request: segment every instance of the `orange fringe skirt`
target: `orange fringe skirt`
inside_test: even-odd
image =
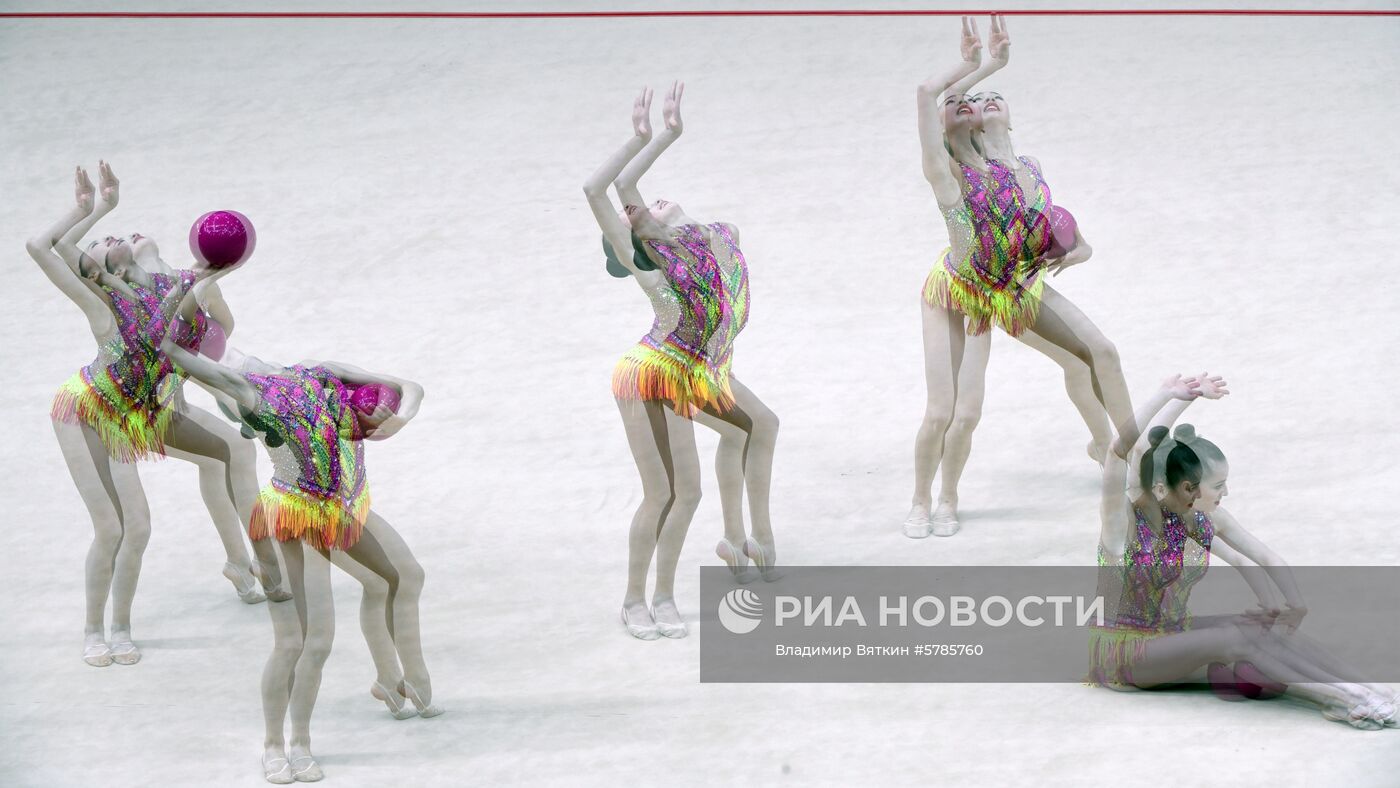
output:
[[[367,485],[363,485],[353,499],[347,501],[339,497],[319,497],[298,489],[289,489],[270,483],[260,491],[251,519],[249,537],[256,540],[274,537],[279,541],[285,542],[299,539],[313,546],[325,549],[349,550],[359,539],[370,510],[370,497]]]
[[[612,376],[612,391],[615,398],[645,401],[662,401],[670,404],[677,414],[687,418],[704,409],[722,413],[733,407],[734,398],[729,381],[729,362],[719,366],[710,366],[705,359],[668,341],[657,342],[647,336],[629,351],[615,366]]]

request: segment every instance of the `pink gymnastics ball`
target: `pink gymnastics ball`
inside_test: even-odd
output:
[[[1051,211],[1049,222],[1052,235],[1052,241],[1046,256],[1053,258],[1057,258],[1066,254],[1074,247],[1077,223],[1071,213],[1060,206],[1054,206]]]
[[[191,250],[196,259],[209,267],[219,269],[239,264],[249,258],[254,251],[256,236],[253,226],[247,218],[237,211],[220,210],[206,213],[197,219],[192,226],[189,237]]]
[[[200,344],[200,353],[213,360],[218,361],[223,357],[227,346],[227,336],[221,325],[217,321],[210,319],[204,336]]]
[[[356,410],[365,415],[371,414],[378,405],[383,405],[392,411],[397,411],[400,401],[398,393],[388,386],[376,383],[371,383],[356,388],[350,395],[351,406]]]

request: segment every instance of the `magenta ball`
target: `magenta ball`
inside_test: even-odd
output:
[[[248,259],[254,251],[256,236],[252,223],[238,211],[221,210],[206,213],[193,223],[190,233],[190,248],[196,259],[210,268],[224,268],[236,265]]]
[[[371,414],[377,406],[382,404],[390,410],[396,412],[400,402],[399,395],[390,387],[376,383],[370,383],[359,387],[352,392],[350,399],[351,404],[354,409],[366,415]]]
[[[223,357],[227,346],[227,339],[225,331],[217,321],[210,319],[205,334],[201,340],[199,352],[212,360],[218,361]]]
[[[1049,222],[1052,235],[1052,242],[1046,256],[1053,257],[1060,257],[1066,254],[1074,247],[1077,223],[1071,213],[1058,205],[1052,208]]]

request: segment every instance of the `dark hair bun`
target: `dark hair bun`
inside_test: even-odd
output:
[[[1162,443],[1169,433],[1168,427],[1158,425],[1152,428],[1148,434],[1149,445],[1154,449]]]
[[[1190,424],[1181,424],[1176,427],[1174,434],[1175,439],[1180,442],[1189,442],[1194,441],[1197,437],[1194,426]]]

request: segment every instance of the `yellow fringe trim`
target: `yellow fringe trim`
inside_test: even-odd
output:
[[[348,504],[337,498],[318,498],[303,492],[284,491],[270,484],[261,490],[251,518],[249,533],[251,539],[258,540],[273,537],[284,542],[299,539],[320,548],[346,550],[353,546],[359,539],[370,509],[370,497],[367,484],[353,501]]]
[[[111,458],[120,462],[128,463],[143,459],[159,459],[165,455],[165,439],[175,412],[172,407],[162,406],[153,417],[143,409],[133,408],[119,410],[93,388],[80,373],[76,373],[60,387],[53,400],[50,413],[52,419],[66,423],[84,424],[94,430]]]
[[[1121,628],[1107,628],[1093,627],[1090,631],[1090,673],[1085,680],[1094,685],[1125,688],[1134,686],[1132,679],[1132,668],[1144,655],[1147,642],[1161,633],[1150,631]]]
[[[1011,336],[1018,336],[1035,323],[1044,285],[1039,276],[1028,268],[1015,276],[1007,290],[993,290],[970,287],[947,271],[944,260],[951,250],[945,249],[925,280],[923,294],[924,301],[932,306],[959,311],[969,318],[967,332],[971,335],[982,335],[993,325],[999,326]],[[1030,280],[1029,287],[1024,284],[1026,279]]]
[[[668,352],[640,342],[617,363],[612,374],[612,391],[615,398],[648,401],[658,400],[668,402],[677,414],[687,418],[707,407],[722,413],[732,407],[734,401],[727,368],[712,371],[702,361],[685,359],[677,349]]]

